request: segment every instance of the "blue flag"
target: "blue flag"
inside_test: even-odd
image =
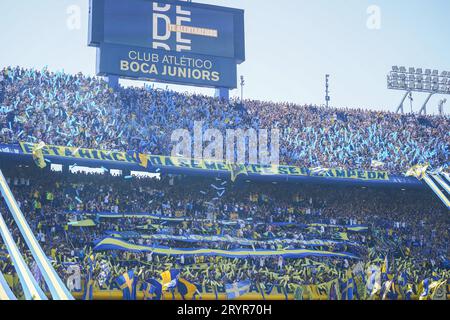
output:
[[[85,283],[85,288],[83,296],[83,300],[93,300],[93,287],[94,283],[93,274],[94,271],[95,259],[92,255],[87,258],[88,262],[88,270]]]
[[[148,285],[152,286],[151,287],[147,289],[151,291],[148,293],[152,295],[152,300],[161,300],[162,294],[162,284],[158,281],[154,279],[150,279],[146,281]]]
[[[128,271],[130,272],[124,274],[116,279],[116,282],[121,290],[123,291],[123,300],[136,300],[136,281],[134,273],[134,271]]]
[[[177,286],[178,278],[181,270],[173,269],[172,270],[161,273],[162,283],[162,285],[163,289],[167,289],[174,288]]]

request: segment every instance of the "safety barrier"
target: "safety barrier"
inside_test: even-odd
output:
[[[17,300],[17,299],[11,290],[2,273],[0,271],[0,300]]]
[[[19,250],[10,233],[1,213],[0,214],[0,233],[13,263],[14,265],[24,292],[25,299],[30,300],[47,300],[47,297],[37,283],[19,251]]]
[[[11,191],[1,170],[0,171],[0,189],[14,219],[41,272],[48,286],[54,300],[72,300],[74,299],[58,275],[49,261],[35,237],[16,201]]]

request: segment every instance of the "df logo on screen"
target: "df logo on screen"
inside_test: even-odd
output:
[[[162,49],[179,52],[192,50],[192,40],[185,37],[187,35],[192,35],[206,37],[217,38],[219,35],[218,30],[187,25],[192,23],[191,15],[191,11],[183,8],[179,5],[174,6],[169,4],[162,4],[154,2],[153,5],[153,49]],[[174,33],[176,38],[175,47],[170,47],[169,42]]]

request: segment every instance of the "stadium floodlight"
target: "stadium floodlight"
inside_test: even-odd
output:
[[[429,94],[424,104],[418,114],[426,113],[426,106],[432,95],[439,94],[450,95],[450,72],[444,71],[439,72],[437,69],[427,69],[411,67],[407,68],[403,66],[392,66],[392,70],[387,77],[387,84],[389,89],[404,91],[406,92],[402,99],[400,104],[397,109],[397,112],[404,113],[403,104],[409,94],[410,95],[413,91],[416,92],[427,93]]]

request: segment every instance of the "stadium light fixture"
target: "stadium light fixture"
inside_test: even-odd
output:
[[[428,96],[418,114],[427,114],[427,105],[431,97],[436,94],[446,95],[450,95],[450,71],[444,71],[440,72],[436,69],[428,69],[400,66],[393,66],[387,77],[387,83],[388,89],[404,91],[405,93],[397,109],[397,112],[405,113],[404,112],[403,104],[407,97],[413,92],[429,93]]]

